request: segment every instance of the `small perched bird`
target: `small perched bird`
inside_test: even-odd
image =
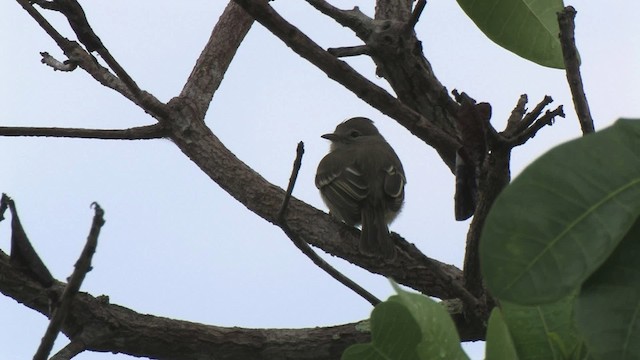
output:
[[[331,141],[330,151],[321,161],[318,166],[315,183],[332,215],[351,226],[362,224],[362,229],[359,249],[364,253],[380,256],[387,260],[394,260],[396,253],[395,246],[389,235],[388,224],[394,220],[403,205],[406,180],[402,165],[396,153],[379,132],[371,120],[363,117],[354,117],[338,125],[333,133],[322,135],[322,137]]]

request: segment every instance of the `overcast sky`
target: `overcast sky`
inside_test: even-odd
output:
[[[81,288],[93,295],[109,294],[111,302],[140,312],[215,325],[249,327],[314,327],[357,321],[369,316],[371,305],[318,269],[292,245],[280,230],[250,212],[211,181],[168,140],[112,141],[0,137],[0,190],[14,198],[30,240],[55,277],[62,280],[69,276],[88,234],[93,213],[89,206],[96,200],[107,212],[92,270]],[[281,42],[256,22],[240,48],[206,116],[207,125],[238,157],[275,184],[286,188],[297,141],[304,141],[306,151],[294,196],[326,211],[313,182],[316,166],[329,147],[320,135],[332,131],[337,123],[354,116],[371,117],[403,161],[408,180],[405,210],[390,227],[431,257],[461,267],[467,223],[453,221],[453,177],[434,152],[400,126],[366,104],[284,46]],[[554,145],[581,135],[563,71],[539,67],[492,44],[452,1],[430,0],[416,29],[437,76],[448,89],[458,89],[493,105],[492,123],[499,131],[522,92],[535,104],[547,94],[564,107],[567,117],[542,131],[524,146],[513,150],[513,174]],[[118,94],[100,85],[80,69],[70,73],[55,72],[40,63],[39,51],[47,51],[61,59],[61,51],[16,2],[4,1],[0,3],[0,80],[0,126],[44,126],[100,128],[125,128],[155,123],[152,118]],[[118,61],[141,86],[164,102],[178,95],[226,1],[82,1],[91,25]],[[583,62],[582,72],[597,130],[622,117],[640,117],[640,47],[639,2],[573,1],[578,11],[576,35]],[[0,359],[31,359],[47,326],[46,317],[0,295]],[[361,44],[353,35],[303,2],[279,1],[272,3],[285,17],[325,48]],[[393,292],[386,280],[327,255],[329,261],[379,297],[386,298]],[[379,85],[371,60],[355,58],[347,61]],[[80,360],[132,359],[123,355],[85,353],[75,357]],[[9,253],[9,222],[0,222],[0,249]],[[61,15],[46,15],[65,36],[74,37]],[[481,344],[465,345],[472,359],[482,359]],[[373,2],[342,2],[346,8],[357,3],[364,12],[372,14]],[[60,335],[54,352],[68,342]]]

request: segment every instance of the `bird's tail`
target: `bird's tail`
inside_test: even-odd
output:
[[[396,251],[395,246],[390,236],[383,208],[369,208],[365,207],[362,211],[362,229],[360,243],[360,251],[366,254],[381,257],[388,261],[393,260],[396,255]]]

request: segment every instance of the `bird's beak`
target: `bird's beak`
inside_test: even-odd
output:
[[[334,141],[338,139],[339,137],[339,136],[333,133],[328,133],[330,134],[325,134],[321,136],[322,138],[327,139],[331,141]]]

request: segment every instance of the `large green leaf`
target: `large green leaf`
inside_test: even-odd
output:
[[[399,294],[376,306],[372,312],[371,321],[372,343],[360,344],[349,347],[342,355],[342,360],[423,360],[430,359],[469,360],[460,345],[460,339],[454,324],[450,316],[443,307],[432,300],[422,295],[403,291],[397,285],[393,284]]]
[[[486,220],[480,243],[481,268],[488,287],[494,296],[514,303],[534,305],[556,301],[574,292],[610,255],[640,214],[640,120],[619,120],[614,126],[556,147],[538,159],[523,171],[499,196]]]
[[[469,360],[467,356],[462,349],[460,345],[460,339],[454,323],[449,314],[443,306],[423,295],[404,291],[396,284],[392,283],[399,295],[390,298],[389,302],[397,302],[403,304],[410,312],[420,327],[422,335],[422,340],[418,346],[418,351],[421,360],[434,359]]]
[[[457,0],[460,6],[484,34],[497,44],[522,57],[544,66],[556,68],[564,68],[562,53],[558,35],[559,31],[556,13],[562,10],[564,6],[562,0]]]
[[[508,328],[503,318],[500,308],[496,307],[492,311],[489,320],[487,330],[485,353],[486,353],[485,360],[520,360],[517,353]]]
[[[585,282],[576,303],[575,312],[576,322],[586,341],[587,346],[594,358],[624,360],[640,359],[640,217],[613,254],[598,271]]]
[[[373,311],[371,317],[371,322],[372,342],[365,344],[357,344],[350,347],[344,352],[341,358],[343,360],[386,360],[390,359],[407,360],[419,360],[417,352],[417,347],[421,339],[421,332],[419,326],[406,307],[397,302],[387,301],[376,306]]]
[[[569,354],[573,353],[580,343],[580,339],[574,327],[572,318],[573,296],[568,297],[557,302],[540,306],[523,306],[505,302],[501,303],[503,318],[508,327],[520,360],[561,360],[569,358]]]

